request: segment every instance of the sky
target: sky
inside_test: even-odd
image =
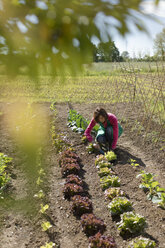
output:
[[[114,32],[112,35],[115,42],[115,44],[121,53],[124,51],[128,51],[131,56],[138,56],[141,54],[142,56],[146,54],[153,55],[154,51],[154,40],[157,34],[161,32],[165,26],[165,0],[161,0],[157,8],[155,5],[153,0],[147,0],[141,5],[141,9],[142,8],[144,13],[158,19],[159,23],[146,17],[143,17],[142,20],[145,24],[146,28],[149,33],[149,35],[143,32],[138,31],[133,25],[130,25],[131,29],[131,33],[126,35],[125,38],[121,37],[121,36]]]

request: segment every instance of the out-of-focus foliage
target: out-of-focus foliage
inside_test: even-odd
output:
[[[140,17],[136,14],[141,11],[140,5],[144,0],[69,0],[0,0],[0,62],[3,66],[6,74],[16,75],[20,73],[27,73],[33,77],[39,74],[41,70],[45,71],[49,70],[52,75],[64,75],[65,72],[77,73],[81,68],[82,64],[91,62],[94,56],[92,56],[94,47],[92,41],[94,37],[99,41],[104,41],[111,40],[110,30],[113,28],[117,29],[122,35],[129,31],[129,21],[133,22],[140,30],[144,28]],[[158,0],[154,1],[158,4]]]

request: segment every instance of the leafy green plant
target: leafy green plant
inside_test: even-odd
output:
[[[43,215],[49,207],[49,205],[48,204],[44,205],[42,204],[40,205],[41,207],[40,211]]]
[[[52,136],[52,142],[53,146],[55,146],[57,153],[61,152],[66,149],[71,145],[65,141],[63,136],[61,132],[60,134],[56,132],[55,127],[56,126],[52,126],[51,130]]]
[[[43,232],[44,231],[46,231],[52,227],[51,223],[47,221],[48,222],[45,222],[41,224]]]
[[[109,175],[114,175],[115,174],[114,171],[113,171],[110,169],[106,167],[104,168],[100,168],[99,172],[98,170],[98,174],[101,178],[102,177]]]
[[[129,248],[154,248],[156,247],[156,243],[155,242],[151,240],[146,238],[140,237],[141,238],[136,238],[135,240],[130,243]]]
[[[136,164],[136,160],[132,159],[129,159],[129,164],[130,162],[131,166],[135,168],[140,166],[137,162]]]
[[[40,176],[45,176],[46,174],[43,168],[41,168],[38,173]]]
[[[68,127],[69,127],[73,130],[71,131],[77,132],[83,134],[86,129],[89,124],[89,121],[85,119],[82,115],[80,115],[77,111],[70,109],[68,115]],[[97,132],[99,127],[97,124],[92,130],[92,133],[96,135]]]
[[[86,234],[87,236],[91,236],[96,234],[98,232],[103,233],[106,227],[102,219],[99,218],[94,215],[95,214],[89,213],[91,214],[83,214],[81,217],[81,222],[83,230]]]
[[[165,209],[165,193],[161,193],[161,199],[159,203],[157,204],[163,209]]]
[[[159,182],[154,179],[155,177],[154,175],[150,173],[146,173],[145,171],[141,171],[141,172],[138,176],[137,174],[137,178],[140,177],[142,177],[142,182],[139,187],[141,188],[145,191],[149,191],[148,195],[147,196],[148,200],[152,200],[153,203],[159,203],[163,201],[163,198],[162,193],[165,192],[165,188],[163,188],[159,187]]]
[[[121,220],[118,224],[117,222],[118,230],[119,230],[121,235],[132,234],[140,233],[143,232],[143,231],[146,226],[146,222],[145,217],[142,216],[133,212],[129,212],[121,214]]]
[[[104,176],[106,177],[102,177],[100,180],[101,186],[103,190],[104,190],[110,187],[119,187],[120,185],[120,181],[119,177],[115,176]]]
[[[39,247],[42,248],[52,248],[56,246],[55,243],[51,242],[50,242],[48,243],[47,243],[43,246]]]
[[[90,237],[89,240],[90,243],[89,248],[104,248],[102,247],[107,248],[117,248],[117,246],[113,237],[109,236],[100,235],[102,234],[99,232],[94,236]]]
[[[38,190],[40,191],[33,196],[36,198],[37,198],[41,199],[45,197],[45,195],[43,191],[44,190]]]
[[[39,186],[42,182],[43,184],[43,181],[40,176],[37,178],[36,184]]]
[[[86,136],[84,136],[86,135],[82,136],[81,140],[85,145],[88,141],[88,140]]]
[[[105,190],[104,194],[106,199],[112,200],[113,198],[121,196],[122,197],[127,195],[123,192],[125,191],[123,191],[119,188],[107,188],[109,189]]]
[[[105,153],[105,158],[109,161],[113,161],[117,159],[117,155],[112,151],[107,151],[109,152]]]
[[[112,165],[104,155],[100,155],[96,157],[95,162],[96,168],[99,168],[97,169],[106,167],[111,168],[112,166]]]
[[[131,211],[132,209],[132,204],[127,198],[123,197],[118,197],[114,198],[109,204],[108,207],[109,211],[110,209],[111,215],[119,215],[125,212]]]
[[[92,143],[90,143],[86,148],[89,154],[93,153],[95,150],[95,149]]]
[[[11,179],[9,174],[7,173],[6,169],[8,165],[12,160],[12,158],[11,158],[6,155],[2,153],[0,153],[0,191],[2,191],[6,185],[10,180]]]

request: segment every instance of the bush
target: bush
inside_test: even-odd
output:
[[[69,184],[65,184],[63,189],[63,193],[65,197],[65,198],[70,199],[72,196],[84,193],[84,191],[82,187],[76,184],[72,184],[68,183]]]
[[[64,166],[63,166],[61,170],[62,176],[65,177],[71,174],[78,174],[80,170],[80,166],[77,164],[68,164]]]
[[[110,209],[111,215],[119,215],[125,212],[127,212],[131,210],[132,210],[132,205],[131,203],[127,198],[123,197],[117,197],[112,200],[112,201],[108,206],[109,211]]]
[[[104,236],[100,234],[102,233],[97,233],[96,235],[89,238],[89,242],[90,242],[89,248],[117,248],[117,246],[113,237],[109,236]]]
[[[151,239],[143,238],[136,238],[135,240],[130,243],[129,248],[154,248],[156,247],[156,243],[155,242],[150,240]]]
[[[92,214],[83,214],[81,218],[81,222],[83,230],[86,234],[87,236],[91,236],[96,234],[98,232],[103,233],[106,227],[102,219],[96,217],[95,215],[91,213]]]
[[[77,175],[71,174],[69,175],[68,175],[66,179],[66,183],[72,183],[76,184],[80,186],[83,186],[83,182],[79,176]]]
[[[116,197],[122,196],[126,196],[127,195],[123,192],[125,191],[123,191],[119,188],[110,188],[106,190],[105,189],[104,195],[105,193],[105,198],[111,200]]]
[[[92,207],[92,203],[88,197],[83,197],[79,195],[75,195],[71,200],[72,200],[72,211],[73,211],[75,215],[81,216],[83,214],[87,213],[91,213],[93,208]]]
[[[118,224],[117,222],[118,228],[119,232],[120,230],[121,235],[132,234],[140,233],[143,232],[143,231],[146,226],[146,222],[145,217],[142,216],[133,212],[129,212],[127,213],[123,213],[121,216],[121,220]]]
[[[102,177],[100,180],[101,186],[103,190],[104,190],[110,187],[118,187],[120,186],[120,182],[119,177],[115,176],[104,176],[106,177]]]

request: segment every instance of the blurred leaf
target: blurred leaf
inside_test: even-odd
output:
[[[0,34],[5,42],[0,44],[0,64],[5,65],[6,74],[13,77],[23,72],[36,79],[39,74],[43,71],[54,76],[60,75],[64,77],[67,73],[75,75],[82,69],[82,65],[92,62],[93,56],[94,46],[92,42],[94,36],[102,42],[113,40],[109,31],[113,28],[123,35],[130,31],[128,25],[128,21],[134,23],[139,30],[146,30],[137,13],[141,13],[140,5],[144,0],[132,0],[126,1],[120,0],[116,3],[115,1],[89,0],[70,0],[34,1],[28,0],[24,1],[14,0],[1,0],[0,17]],[[108,19],[110,16],[113,20]],[[159,2],[155,1],[156,5]]]

